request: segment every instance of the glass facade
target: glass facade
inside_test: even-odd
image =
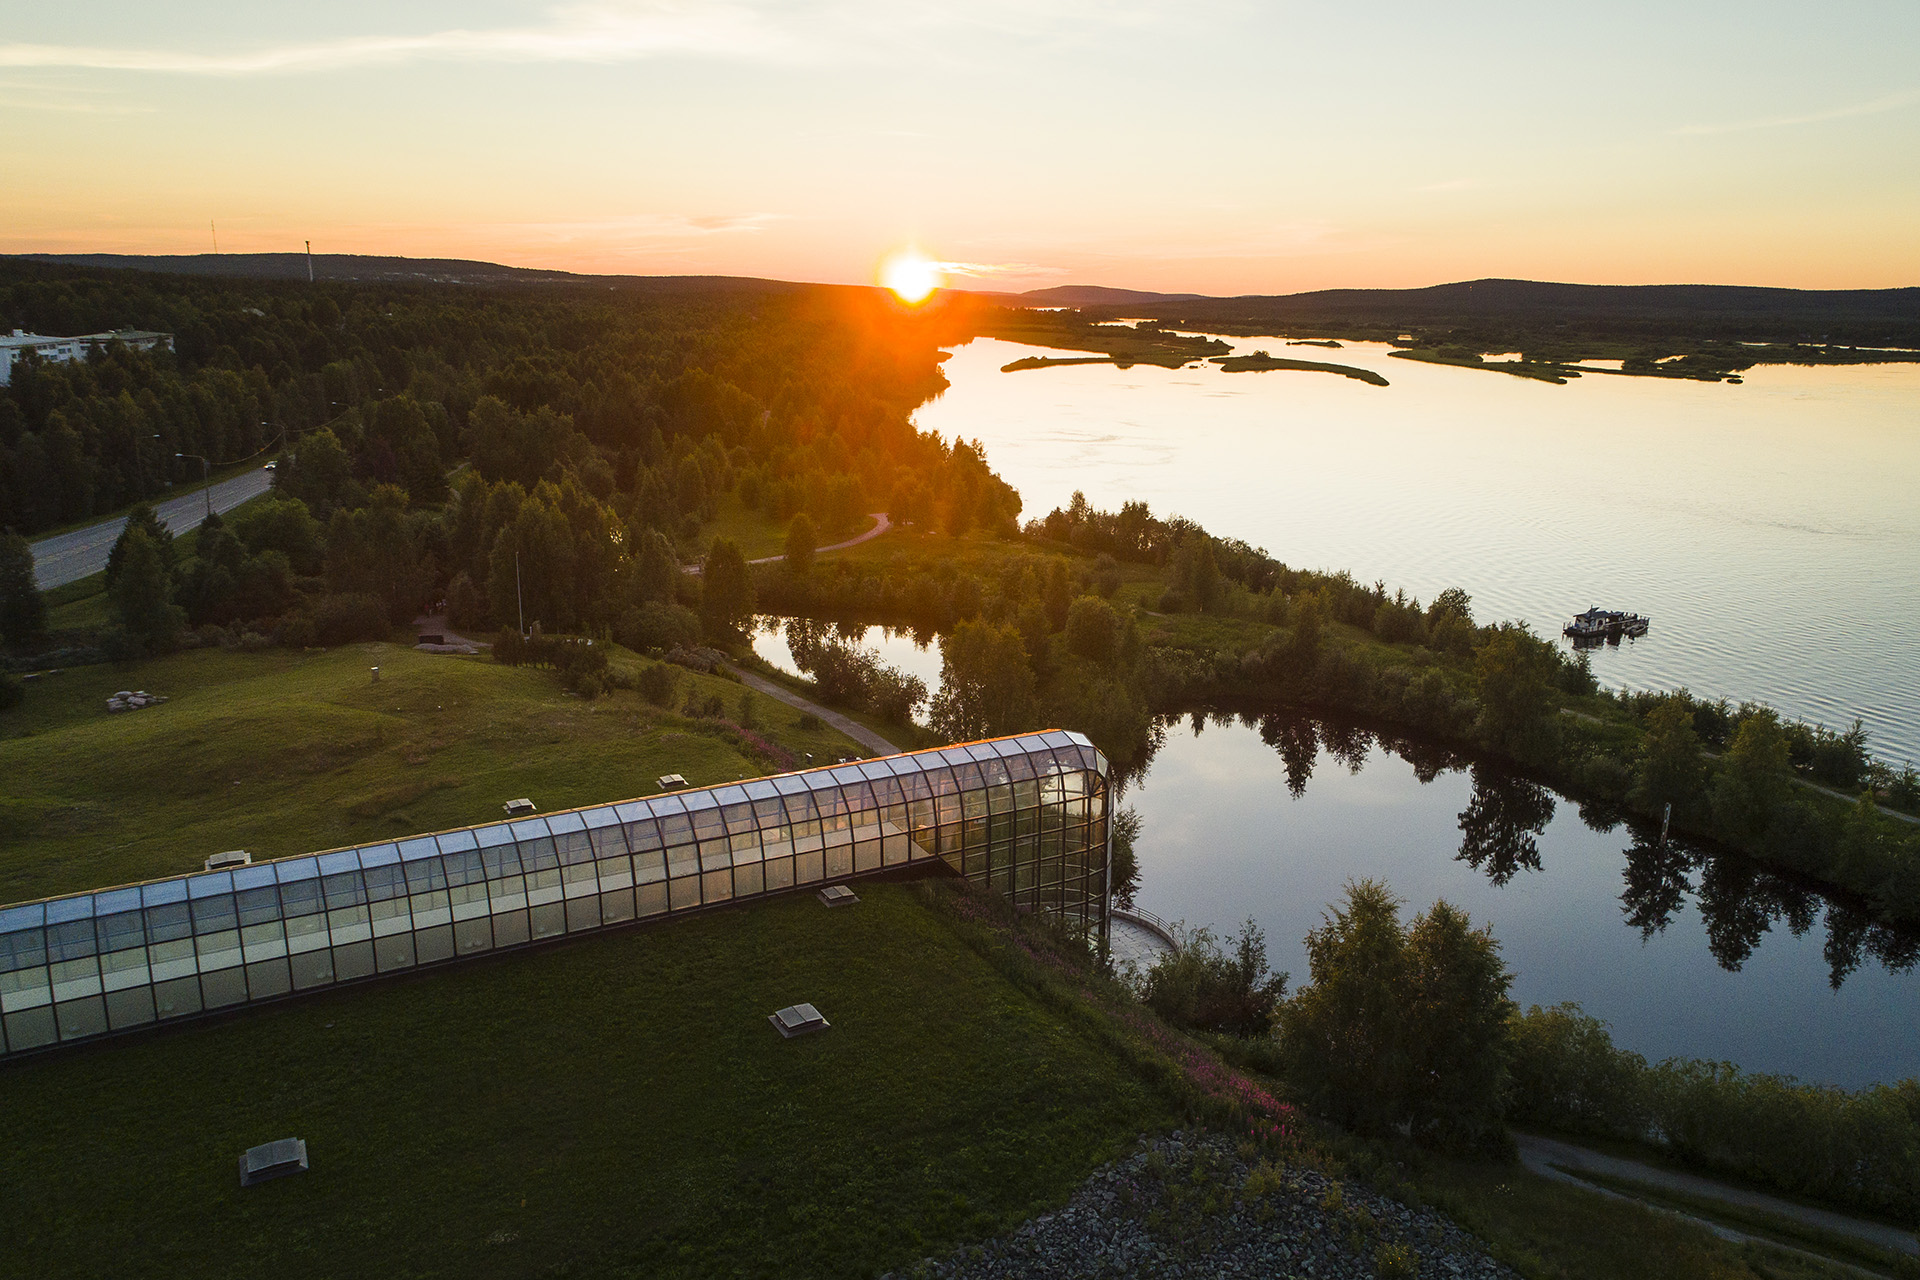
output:
[[[18,1053],[455,959],[939,859],[970,880],[1002,892],[1023,909],[1055,912],[1107,941],[1109,852],[1107,763],[1083,735],[1055,730],[857,762],[0,908],[0,1055]]]

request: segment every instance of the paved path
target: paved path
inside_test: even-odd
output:
[[[1531,1172],[1551,1180],[1573,1182],[1597,1190],[1612,1190],[1595,1186],[1579,1176],[1583,1171],[1659,1189],[1755,1210],[1910,1257],[1920,1257],[1920,1245],[1913,1232],[1795,1203],[1707,1178],[1609,1155],[1537,1135],[1514,1133],[1522,1164]],[[1708,1223],[1719,1234],[1728,1238],[1752,1238],[1730,1228]]]
[[[127,519],[123,516],[31,543],[37,583],[42,590],[64,585],[105,570],[109,553],[124,527]],[[267,491],[273,474],[258,467],[212,486],[212,508],[222,514]],[[197,487],[189,493],[158,503],[155,509],[162,523],[177,536],[197,527],[203,522],[208,503],[204,489]]]
[[[866,542],[883,534],[891,528],[888,513],[870,513],[870,518],[875,521],[874,525],[856,537],[823,547],[816,548],[816,554],[841,550]],[[750,564],[774,563],[785,559],[784,554],[750,560]]]
[[[751,689],[801,710],[812,713],[878,755],[897,755],[902,749],[849,717],[814,703],[776,683],[731,664],[726,665]]]
[[[870,517],[875,523],[865,532],[853,538],[815,549],[817,554],[845,549],[873,539],[889,531],[891,527],[888,513],[870,513]],[[783,554],[748,560],[749,564],[756,565],[780,562],[786,558]],[[703,567],[698,563],[682,565],[682,572],[697,575],[701,573]]]

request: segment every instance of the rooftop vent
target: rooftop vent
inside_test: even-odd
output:
[[[675,773],[661,776],[656,781],[663,790],[669,790],[683,788],[688,785],[687,780],[680,774]]]
[[[207,871],[217,871],[251,864],[252,858],[247,850],[232,850],[211,855],[205,861],[204,866]]]
[[[240,1185],[247,1187],[275,1178],[308,1171],[309,1163],[305,1139],[287,1138],[248,1149],[239,1159]]]
[[[793,1038],[826,1029],[831,1025],[811,1003],[803,1003],[782,1009],[769,1016],[769,1021],[784,1038]]]
[[[822,903],[829,907],[835,907],[856,904],[859,900],[858,896],[845,885],[832,885],[820,890],[817,896]]]
[[[528,798],[524,797],[508,801],[502,806],[508,817],[520,817],[534,814],[537,810],[533,802]]]

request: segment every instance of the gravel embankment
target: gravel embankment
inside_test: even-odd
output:
[[[1515,1272],[1489,1258],[1475,1238],[1433,1210],[1413,1210],[1355,1183],[1338,1181],[1318,1172],[1242,1157],[1233,1141],[1216,1134],[1176,1134],[1143,1144],[1134,1155],[1096,1171],[1063,1209],[1031,1220],[1010,1235],[896,1272],[889,1280],[1065,1280],[1084,1277],[1311,1277],[1315,1280],[1518,1279]]]

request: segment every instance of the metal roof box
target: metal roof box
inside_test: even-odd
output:
[[[536,808],[533,802],[528,798],[523,797],[506,802],[503,806],[505,813],[510,817],[517,817],[530,815],[536,812]]]
[[[287,1138],[248,1149],[239,1159],[240,1185],[247,1187],[275,1178],[308,1171],[309,1163],[305,1139]]]
[[[811,1003],[802,1003],[782,1009],[769,1016],[769,1021],[784,1038],[792,1038],[826,1029],[831,1025]]]
[[[817,896],[822,903],[829,907],[835,907],[856,904],[860,899],[851,889],[844,885],[832,885],[820,890]]]
[[[227,869],[240,866],[250,865],[252,861],[250,853],[245,850],[232,850],[215,854],[206,859],[204,865],[205,870],[212,871]]]

